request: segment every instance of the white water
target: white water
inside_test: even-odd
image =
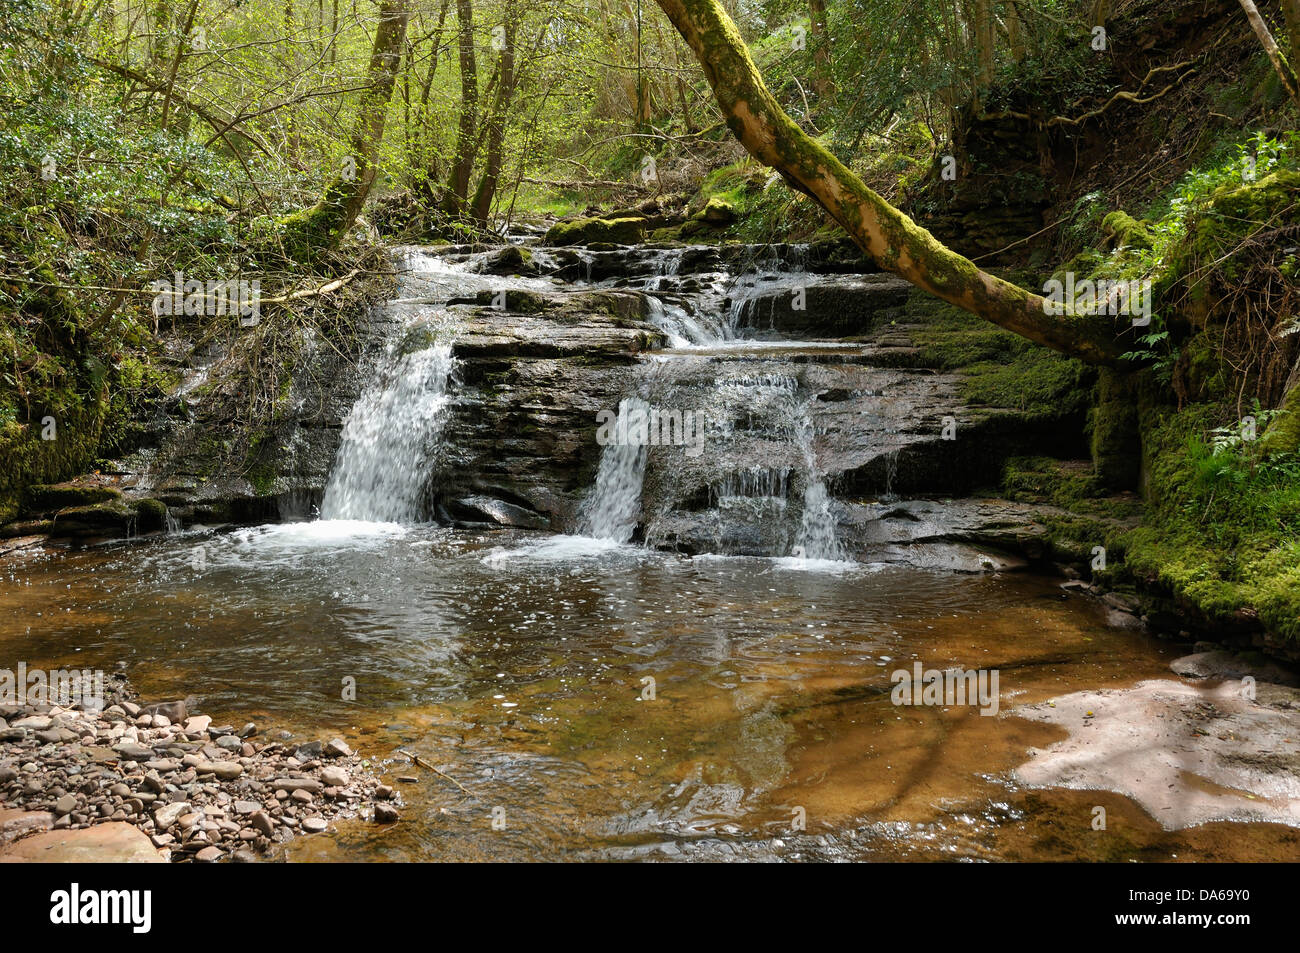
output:
[[[449,399],[447,390],[453,362],[450,344],[438,344],[403,356],[367,388],[346,419],[338,456],[321,505],[322,520],[366,520],[384,522],[410,522],[420,520],[424,491],[429,475],[429,463],[446,419]]]
[[[609,443],[602,450],[595,485],[582,505],[579,517],[579,532],[583,536],[623,543],[631,539],[640,517],[642,489],[649,449],[643,445]],[[649,415],[649,404],[638,398],[627,398],[620,402],[619,417],[625,419],[632,409],[638,407]]]
[[[451,346],[457,324],[446,303],[455,297],[470,297],[483,289],[546,289],[552,284],[543,279],[507,278],[476,273],[480,257],[454,262],[418,249],[406,249],[401,257],[402,296],[389,302],[389,309],[399,320],[375,377],[357,400],[344,424],[341,441],[320,508],[320,519],[397,523],[417,522],[426,517],[426,492],[438,460],[442,432],[449,416],[454,365]]]
[[[813,426],[805,408],[803,418],[795,425],[795,437],[804,460],[805,488],[803,512],[791,555],[813,561],[843,561],[847,556],[837,536],[836,520],[831,508],[831,500],[818,467],[813,440]]]

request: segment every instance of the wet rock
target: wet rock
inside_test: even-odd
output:
[[[146,706],[143,712],[152,716],[161,715],[167,718],[170,723],[183,723],[187,717],[187,707],[184,699],[157,703]]]
[[[376,803],[374,806],[374,821],[383,824],[394,823],[399,820],[400,814],[395,808],[388,804],[384,803]]]
[[[1266,682],[1294,687],[1300,685],[1300,678],[1293,672],[1266,658],[1253,653],[1237,654],[1216,647],[1208,651],[1202,651],[1176,659],[1170,665],[1171,670],[1182,676],[1192,678],[1207,678],[1242,679],[1248,676],[1255,678],[1257,682]]]

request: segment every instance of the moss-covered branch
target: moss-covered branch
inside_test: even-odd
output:
[[[1036,342],[1091,363],[1118,364],[1123,349],[1117,341],[1114,319],[1103,315],[1052,316],[1041,297],[986,273],[947,247],[864,184],[834,156],[794,123],[769,92],[732,20],[716,0],[656,0],[696,55],[731,130],[754,157],[779,171],[789,183],[821,204],[867,254],[881,265],[936,296]]]

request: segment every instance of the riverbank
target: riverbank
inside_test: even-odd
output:
[[[255,724],[217,724],[182,700],[142,704],[126,680],[115,678],[103,709],[42,704],[0,706],[0,862],[27,861],[148,859],[151,852],[160,860],[175,862],[252,861],[265,858],[297,836],[323,833],[339,820],[363,817],[376,823],[397,822],[401,795],[380,781],[369,761],[361,758],[340,738],[299,742],[281,731],[267,738]]]

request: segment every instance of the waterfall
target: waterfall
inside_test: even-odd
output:
[[[640,517],[641,495],[648,455],[647,446],[614,441],[604,446],[599,463],[595,485],[582,505],[579,517],[579,533],[584,536],[621,542],[630,542]],[[630,411],[637,407],[648,415],[650,407],[640,398],[627,398],[619,403],[619,420],[626,420]]]
[[[369,386],[354,406],[345,423],[337,459],[326,488],[320,518],[396,522],[420,520],[424,493],[430,473],[430,462],[447,415],[447,384],[454,365],[450,344],[437,344],[401,356]]]
[[[698,316],[693,316],[681,305],[664,301],[650,294],[646,299],[648,307],[648,320],[667,335],[670,347],[677,348],[714,344],[722,340],[724,333],[720,327]]]
[[[805,480],[804,506],[792,553],[805,559],[843,561],[847,556],[837,536],[836,519],[831,510],[831,499],[817,465],[813,441],[813,425],[805,407],[802,417],[795,425],[795,438],[804,460]]]

